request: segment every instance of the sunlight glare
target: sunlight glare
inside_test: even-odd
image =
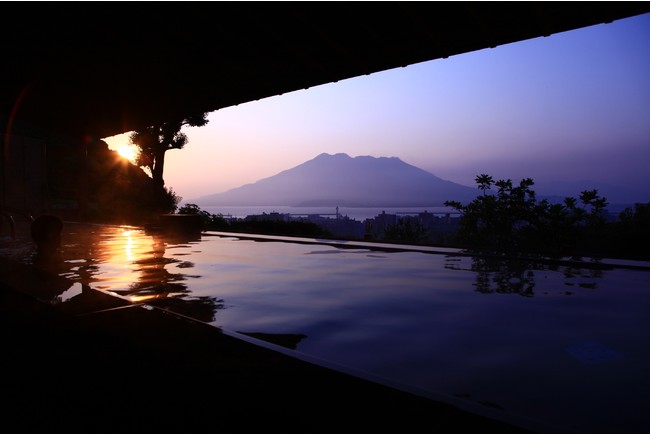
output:
[[[137,155],[138,148],[134,145],[130,144],[130,133],[125,133],[101,139],[107,143],[110,150],[116,151],[119,155],[127,159],[133,164]]]
[[[137,148],[133,145],[121,145],[116,148],[117,153],[131,162],[133,163],[135,160],[137,153]]]
[[[132,235],[132,231],[130,230],[124,230],[122,234],[126,237],[125,250],[125,256],[128,261],[133,261],[135,256],[133,251],[134,247],[134,241]],[[126,157],[125,155],[122,156]],[[122,155],[121,152],[120,155]]]

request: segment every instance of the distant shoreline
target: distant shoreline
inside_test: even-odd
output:
[[[337,206],[325,207],[303,207],[281,206],[213,206],[197,204],[202,210],[215,215],[223,215],[227,217],[240,218],[244,218],[249,215],[256,215],[275,212],[283,214],[314,214],[332,217],[336,216]],[[387,214],[416,214],[425,212],[434,213],[450,213],[454,214],[457,212],[453,208],[441,206],[423,207],[346,207],[340,206],[338,210],[340,216],[361,221],[375,217],[383,212]]]
[[[226,217],[239,218],[244,218],[250,215],[268,214],[274,212],[282,214],[293,214],[300,215],[315,214],[334,218],[336,216],[337,206],[307,206],[303,207],[295,206],[288,206],[284,205],[280,206],[265,205],[259,206],[230,206],[206,205],[196,204],[204,211],[216,215],[220,214]],[[338,211],[340,216],[360,221],[362,222],[367,219],[374,218],[384,212],[387,214],[416,214],[426,212],[438,214],[445,213],[457,214],[456,210],[450,207],[438,206],[415,206],[411,207],[405,206],[365,207],[339,206]],[[614,203],[607,206],[607,211],[611,216],[616,217],[626,208],[634,208],[634,203]]]

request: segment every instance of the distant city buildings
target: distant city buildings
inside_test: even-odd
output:
[[[373,218],[366,219],[362,222],[340,214],[337,206],[335,214],[294,214],[273,212],[246,216],[244,220],[249,221],[280,221],[284,222],[297,221],[303,221],[315,224],[329,231],[333,236],[346,239],[373,240],[413,241],[430,242],[437,242],[457,229],[459,216],[448,213],[433,213],[426,211],[419,213],[404,213],[388,214],[384,211]],[[419,239],[412,239],[414,235]]]

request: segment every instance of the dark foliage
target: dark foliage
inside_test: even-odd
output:
[[[641,260],[650,260],[650,251],[648,247],[650,244],[650,203],[636,203],[633,208],[627,208],[619,214],[618,221],[610,225],[611,227],[607,234],[607,244],[608,248],[616,257]]]
[[[159,212],[174,212],[180,199],[171,189],[164,189],[158,197],[154,196],[152,179],[138,167],[108,148],[107,144],[100,140],[77,144],[66,141],[52,141],[48,145],[47,175],[49,200],[52,205],[52,211],[63,218],[72,220],[127,224],[140,224]]]
[[[295,220],[287,221],[256,219],[245,220],[241,219],[233,220],[227,220],[221,215],[214,215],[200,209],[199,205],[193,204],[186,204],[178,210],[178,214],[197,214],[202,216],[205,230],[259,234],[286,236],[325,237],[330,237],[331,233],[325,229],[314,223]]]
[[[178,209],[177,213],[180,214],[201,215],[202,225],[205,230],[217,230],[219,231],[224,230],[228,227],[228,223],[224,217],[220,215],[211,214],[206,211],[202,210],[198,205],[189,203]]]
[[[164,167],[166,151],[173,149],[182,149],[188,142],[187,135],[180,131],[184,126],[199,127],[208,124],[207,113],[198,113],[187,116],[167,120],[130,133],[130,142],[138,148],[136,164],[147,169],[150,173],[153,181],[152,194],[154,203],[158,205],[160,212],[169,212],[170,208],[175,209],[178,201],[170,201],[170,191],[165,188],[164,177]]]
[[[607,200],[600,197],[597,190],[582,191],[577,199],[568,196],[563,203],[549,203],[546,199],[538,201],[532,187],[535,183],[529,178],[524,179],[515,187],[510,179],[494,181],[491,176],[483,174],[476,177],[476,181],[483,194],[465,206],[456,201],[446,201],[445,205],[455,208],[461,213],[460,224],[453,242],[465,248],[482,253],[516,255],[541,255],[551,257],[615,257],[633,259],[649,258],[644,250],[650,233],[649,224],[650,204],[636,204],[635,210],[628,209],[621,213],[618,221],[607,221]],[[487,194],[493,186],[497,187],[496,194]]]

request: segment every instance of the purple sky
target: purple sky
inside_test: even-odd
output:
[[[277,96],[212,112],[208,126],[183,130],[190,138],[186,148],[166,153],[165,184],[186,200],[224,191],[277,174],[324,153],[346,153],[351,156],[396,157],[445,179],[473,187],[476,174],[487,173],[496,179],[532,177],[537,184],[586,180],[644,189],[640,202],[650,200],[650,13],[618,21],[399,68]],[[106,140],[114,148],[129,141],[125,134]]]

